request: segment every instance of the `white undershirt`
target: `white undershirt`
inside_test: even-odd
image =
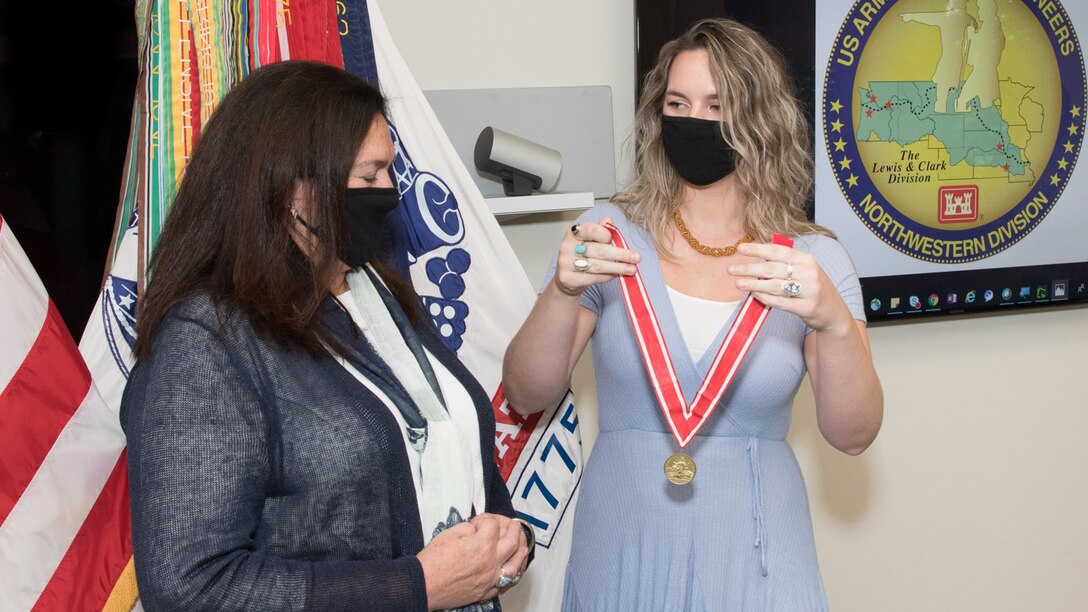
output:
[[[698,362],[707,351],[738,305],[740,301],[719,301],[703,299],[688,295],[667,287],[668,293],[684,340],[693,361]]]

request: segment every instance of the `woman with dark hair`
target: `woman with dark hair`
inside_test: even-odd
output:
[[[410,285],[373,259],[380,227],[400,199],[389,174],[394,153],[380,92],[342,69],[314,62],[286,61],[256,69],[226,95],[206,125],[193,152],[150,265],[150,279],[139,306],[135,363],[123,397],[120,416],[127,437],[136,577],[146,610],[499,610],[497,595],[518,582],[533,549],[532,528],[517,519],[493,458],[494,419],[488,396],[454,354],[445,348]]]
[[[882,422],[883,396],[869,350],[859,283],[850,258],[828,230],[808,222],[804,206],[813,186],[810,133],[780,53],[756,32],[730,19],[702,20],[661,49],[655,68],[647,75],[635,120],[636,176],[626,191],[584,213],[564,238],[532,312],[507,349],[503,383],[511,406],[525,415],[555,404],[568,388],[572,370],[591,338],[598,393],[599,433],[587,465],[576,511],[564,598],[564,610],[635,610],[826,611],[803,476],[786,439],[795,395],[807,370],[815,397],[820,432],[835,448],[854,456],[872,444]]]

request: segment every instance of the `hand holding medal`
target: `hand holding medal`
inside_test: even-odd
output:
[[[631,250],[614,246],[611,242],[611,233],[604,227],[611,224],[611,219],[604,219],[601,225],[593,223],[581,223],[573,225],[566,234],[559,250],[556,271],[552,281],[564,295],[573,296],[580,295],[588,286],[607,281],[620,276],[630,276],[636,273],[636,265],[641,259],[641,255]]]

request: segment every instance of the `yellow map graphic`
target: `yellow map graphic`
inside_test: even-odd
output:
[[[956,230],[984,224],[1011,210],[1027,195],[1051,157],[1057,142],[1061,86],[1057,62],[1046,32],[1028,8],[1020,0],[900,0],[873,26],[858,63],[853,90],[854,133],[863,170],[891,205],[917,222],[936,228],[943,226],[937,215],[937,191],[941,186],[972,185],[979,187],[979,215],[976,221],[957,223]]]

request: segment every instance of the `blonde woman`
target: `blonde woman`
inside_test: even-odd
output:
[[[807,221],[804,208],[812,188],[810,133],[780,54],[759,34],[733,20],[702,20],[661,49],[656,67],[647,75],[636,117],[636,178],[626,191],[586,212],[566,234],[532,312],[505,353],[504,384],[513,408],[526,414],[557,403],[569,385],[572,369],[591,338],[598,393],[599,433],[583,478],[565,587],[564,610],[715,610],[806,611],[827,609],[802,474],[785,439],[795,395],[806,370],[812,382],[820,431],[830,444],[849,455],[861,453],[873,442],[882,422],[883,394],[870,354],[858,279],[849,257],[829,231]],[[774,233],[790,239],[772,245]]]

